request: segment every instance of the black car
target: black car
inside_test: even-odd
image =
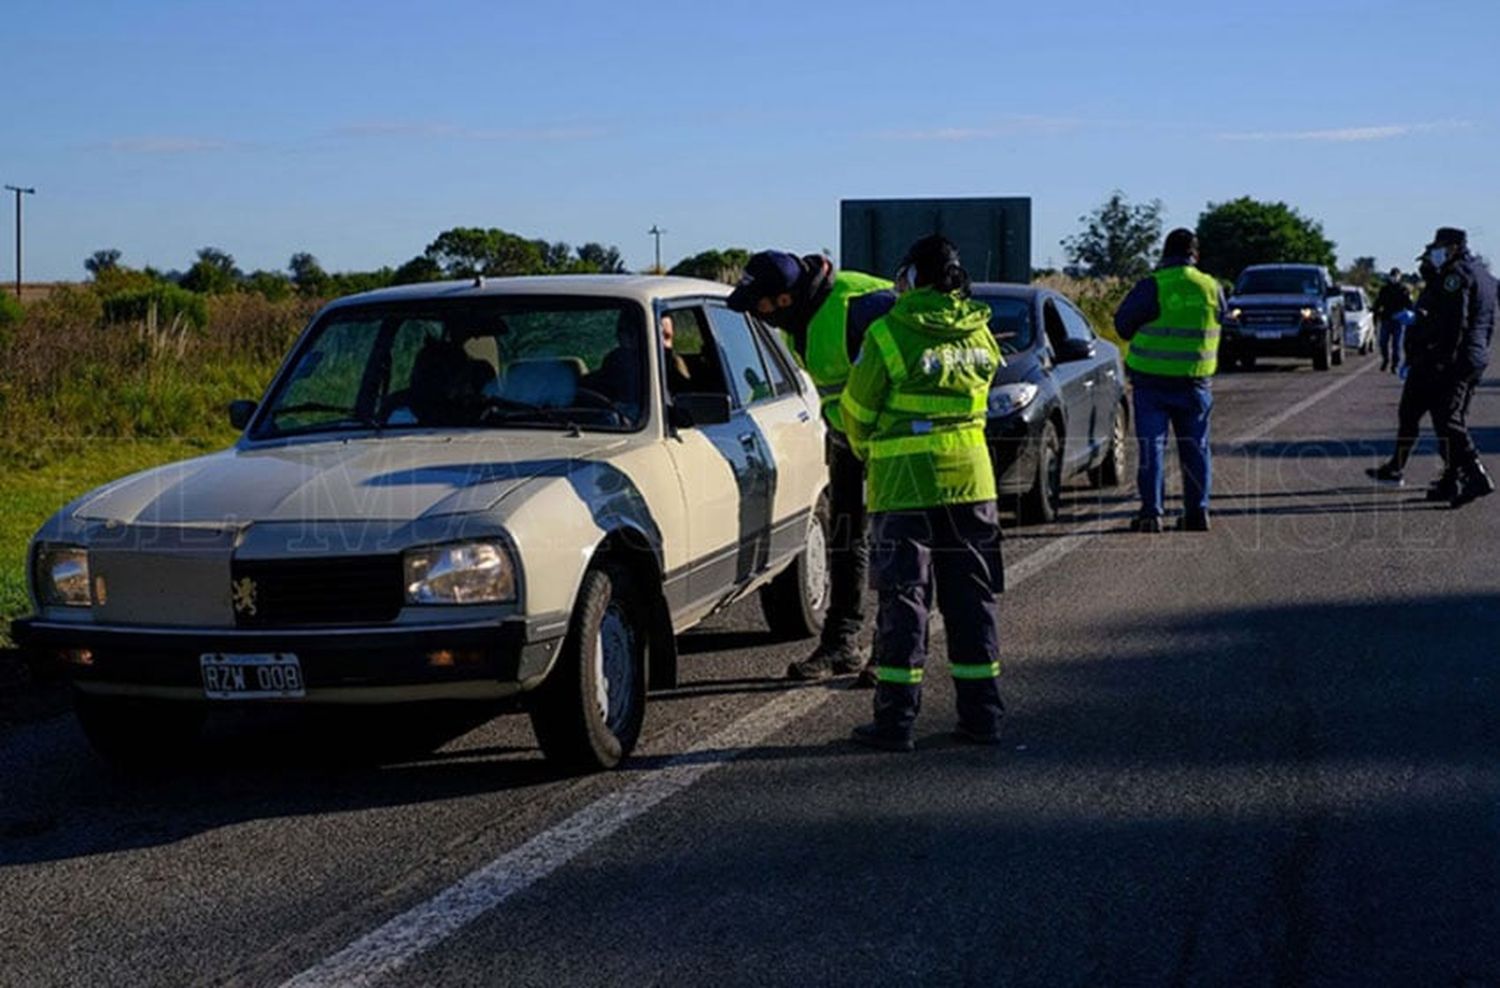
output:
[[[1343,362],[1346,353],[1344,293],[1322,266],[1306,264],[1266,264],[1244,268],[1228,301],[1229,310],[1223,329],[1219,361],[1226,366],[1253,367],[1259,357],[1288,357],[1310,359],[1315,370],[1324,371]]]
[[[1043,522],[1055,519],[1063,482],[1074,475],[1086,473],[1093,487],[1117,486],[1127,473],[1128,415],[1123,367],[1118,348],[1097,336],[1084,314],[1062,295],[1044,288],[1017,284],[981,283],[973,285],[973,297],[991,306],[991,325],[1007,361],[997,374],[990,394],[987,430],[1000,494],[1018,498],[1018,516],[1022,522]]]

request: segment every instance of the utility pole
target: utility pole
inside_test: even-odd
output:
[[[15,215],[16,267],[15,286],[17,299],[20,301],[22,290],[22,194],[35,194],[35,188],[20,187],[6,184],[4,188],[15,193]]]
[[[663,272],[661,260],[661,238],[667,231],[659,228],[655,223],[652,228],[647,233],[653,236],[655,241],[655,271],[659,273]]]

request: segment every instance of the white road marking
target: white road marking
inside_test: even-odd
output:
[[[283,984],[285,988],[314,988],[371,985],[446,940],[466,925],[544,879],[665,800],[689,788],[708,772],[737,758],[802,717],[815,711],[843,691],[801,688],[786,692],[653,770],[646,771],[621,790],[596,800],[565,820],[488,863],[426,901],[396,917]],[[1060,535],[1006,569],[1007,590],[1012,590],[1096,539],[1100,531]],[[1342,388],[1374,365],[1368,364],[1269,419],[1233,442],[1238,446],[1251,442]]]
[[[1261,438],[1282,424],[1305,411],[1314,405],[1333,394],[1376,366],[1373,362],[1366,362],[1361,368],[1341,377],[1312,395],[1290,406],[1231,442],[1232,446],[1242,446]]]

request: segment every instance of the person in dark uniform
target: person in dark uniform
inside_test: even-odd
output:
[[[1411,306],[1412,300],[1408,290],[1401,280],[1400,268],[1391,268],[1387,281],[1381,287],[1375,303],[1373,313],[1377,322],[1379,347],[1382,359],[1380,370],[1397,373],[1402,362],[1401,357],[1403,345],[1403,328],[1396,316]]]
[[[1465,230],[1440,227],[1423,257],[1422,273],[1426,284],[1416,303],[1417,320],[1409,332],[1407,355],[1410,369],[1400,405],[1397,444],[1391,460],[1366,472],[1376,480],[1399,483],[1418,434],[1419,423],[1424,410],[1431,417],[1444,463],[1443,475],[1429,492],[1429,499],[1446,499],[1456,508],[1493,492],[1496,487],[1483,465],[1467,428],[1467,409],[1487,365],[1497,304],[1495,279],[1484,264],[1469,252]]]

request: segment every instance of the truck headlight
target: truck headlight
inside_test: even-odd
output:
[[[1312,307],[1305,307],[1301,309],[1301,316],[1304,322],[1316,324],[1322,323],[1324,318],[1322,313],[1319,309]]]
[[[1228,316],[1230,321],[1235,323],[1239,322],[1243,314],[1242,308],[1236,307],[1229,311]]]
[[[79,545],[44,545],[37,548],[34,566],[34,576],[38,598],[44,606],[91,607],[89,564],[87,550]]]
[[[1024,408],[1034,400],[1038,392],[1038,385],[1026,382],[999,385],[991,389],[988,400],[988,414],[992,417],[1005,417]]]
[[[505,545],[495,542],[474,542],[411,550],[404,555],[405,599],[407,604],[448,605],[499,603],[514,600],[516,596],[516,568]]]

